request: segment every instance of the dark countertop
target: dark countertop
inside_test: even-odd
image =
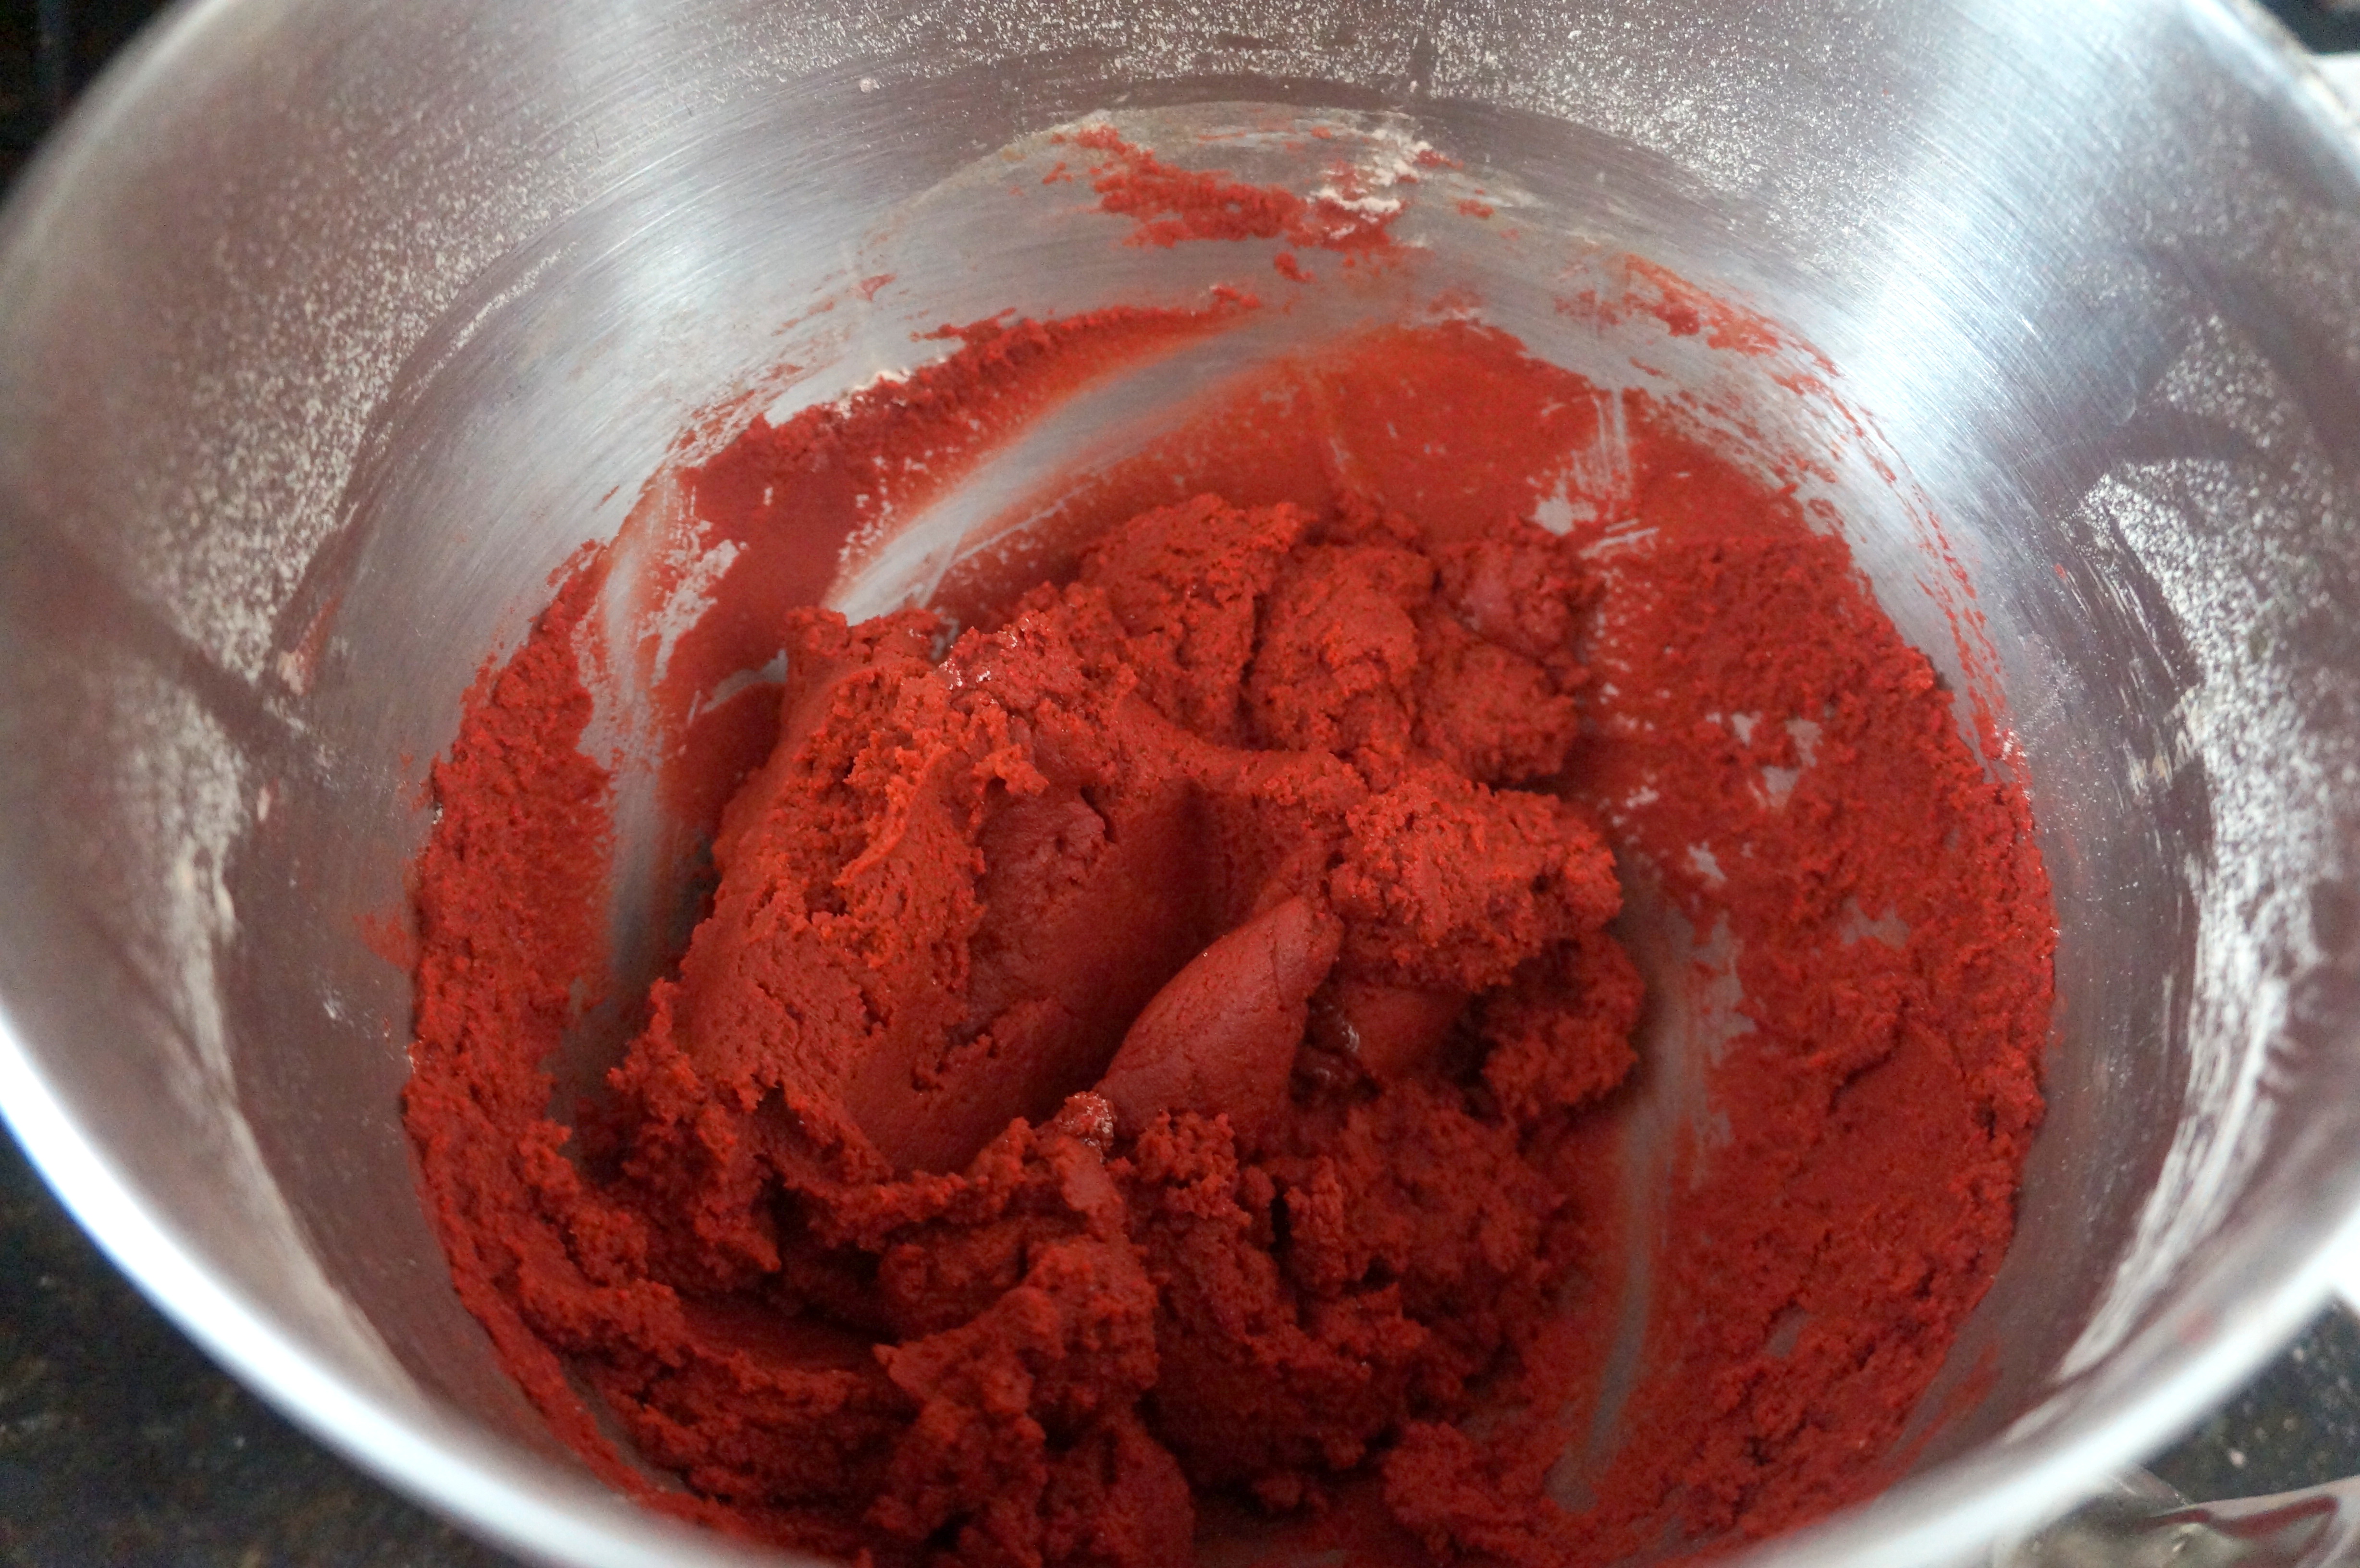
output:
[[[0,1568],[271,1568],[283,1564],[493,1568],[512,1563],[403,1500],[306,1437],[214,1367],[121,1278],[68,1217],[10,1141],[0,1138]],[[2240,1397],[2153,1466],[2196,1500],[2275,1492],[2360,1473],[2360,1323],[2333,1311]],[[150,13],[158,0],[39,0],[0,7],[0,189],[58,110]],[[2315,0],[2277,0],[2299,22]]]
[[[2242,1393],[2148,1466],[2194,1501],[2267,1495],[2360,1475],[2360,1321],[2341,1308],[2330,1310]]]
[[[75,1225],[10,1140],[0,1137],[0,1566],[20,1568],[260,1568],[318,1563],[368,1568],[500,1568],[511,1563],[398,1497],[308,1438],[215,1367],[135,1290]]]

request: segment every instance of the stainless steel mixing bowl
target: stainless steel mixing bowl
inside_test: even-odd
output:
[[[2085,1495],[2217,1399],[2315,1310],[2360,1240],[2360,168],[2326,90],[2239,0],[1538,1],[1475,8],[1328,0],[677,0],[663,5],[191,0],[108,76],[23,182],[0,228],[0,1109],[83,1224],[191,1335],[325,1440],[486,1536],[549,1561],[613,1564],[741,1560],[612,1498],[543,1432],[456,1301],[414,1196],[397,1101],[406,1070],[407,982],[369,943],[423,829],[416,790],[480,659],[520,631],[550,570],[582,539],[609,535],[685,416],[803,352],[802,397],[852,384],[908,349],[899,317],[780,334],[881,245],[931,264],[899,222],[992,148],[1092,109],[1245,103],[1388,115],[1568,223],[1757,305],[1815,341],[1942,518],[1995,648],[2062,923],[2050,1116],[2027,1178],[2016,1250],[1953,1359],[1988,1373],[1886,1497],[1769,1552],[1783,1561],[1923,1563],[1962,1558]],[[932,255],[943,292],[1044,310],[1124,281],[981,228],[965,256]]]

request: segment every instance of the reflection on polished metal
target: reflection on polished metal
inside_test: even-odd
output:
[[[2330,90],[2238,0],[1570,0],[1448,10],[1331,0],[681,0],[664,5],[193,0],[94,90],[0,218],[0,1108],[82,1220],[192,1334],[315,1432],[486,1535],[553,1561],[610,1565],[750,1560],[612,1498],[547,1437],[456,1302],[414,1198],[398,1116],[408,991],[362,926],[400,907],[421,762],[445,744],[479,659],[519,633],[550,572],[585,539],[609,536],[689,413],[755,387],[794,401],[835,395],[907,356],[912,326],[1197,288],[1229,264],[978,217],[977,161],[1081,114],[1322,116],[1433,142],[1557,241],[1640,253],[1788,323],[1838,366],[1837,388],[1937,513],[1993,648],[2060,908],[2059,1039],[2016,1251],[1961,1342],[1914,1471],[1885,1497],[1763,1560],[1907,1564],[1968,1560],[2085,1496],[2221,1396],[2310,1315],[2360,1234],[2360,175]],[[1868,499],[1853,545],[1882,595],[1931,652],[1950,633],[1916,589],[1925,560],[1903,510]],[[1569,363],[1602,349],[1546,332],[1548,276],[1438,249],[1437,265],[1482,272],[1487,304]],[[871,309],[808,313],[854,279],[897,275]]]
[[[2342,96],[2353,115],[2355,124],[2360,126],[2360,53],[2324,57],[2320,62],[2322,72]]]
[[[1994,1554],[1993,1568],[2352,1568],[2360,1563],[2360,1481],[2349,1481],[2299,1493],[2200,1506],[2126,1494],[2095,1497],[2056,1523]]]

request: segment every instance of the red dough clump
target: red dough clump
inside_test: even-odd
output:
[[[922,608],[852,625],[824,608],[777,612],[788,673],[766,741],[712,821],[710,909],[645,1007],[604,1104],[554,1120],[547,1065],[600,975],[606,774],[578,751],[592,713],[576,649],[597,579],[577,574],[514,660],[479,683],[433,788],[443,812],[419,865],[420,1010],[407,1116],[457,1287],[528,1393],[606,1478],[659,1507],[749,1537],[882,1563],[1178,1568],[1208,1508],[1295,1517],[1332,1547],[1556,1565],[1782,1529],[1874,1489],[1907,1416],[2005,1249],[2048,1003],[2048,898],[2017,793],[1983,776],[1928,670],[1798,508],[1633,397],[1625,537],[1654,544],[1607,554],[1528,520],[1603,401],[1499,335],[1457,325],[1382,335],[1284,373],[1301,397],[1242,390],[1102,492],[1179,484],[1201,452],[1246,505],[1186,492],[1101,519],[1065,561],[958,627]],[[1627,877],[1645,877],[1698,931],[1730,936],[1746,1023],[1710,1070],[1717,1132],[1681,1147],[1669,1179],[1648,1331],[1611,1452],[1569,1490],[1552,1479],[1596,1405],[1622,1279],[1618,1122],[1646,995],[1615,926]],[[814,471],[851,438],[890,454],[894,408],[879,400],[751,432],[715,470]],[[1047,336],[1038,364],[954,356],[923,412],[933,441],[963,397],[1022,401],[993,376],[1063,376]]]

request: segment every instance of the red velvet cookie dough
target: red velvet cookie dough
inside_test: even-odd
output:
[[[1177,1565],[1212,1501],[1314,1522],[1373,1506],[1398,1554],[1563,1564],[1786,1527],[1875,1489],[1907,1412],[2005,1248],[2047,1018],[2049,905],[2020,794],[1984,777],[1928,670],[1784,489],[1722,458],[1649,399],[1629,398],[1633,490],[1563,536],[1530,520],[1602,398],[1499,335],[1461,325],[1372,335],[1245,387],[1083,497],[1076,551],[1021,593],[964,592],[970,625],[913,608],[854,626],[824,608],[776,608],[788,678],[710,832],[714,893],[594,1112],[553,1119],[545,1067],[597,972],[604,772],[578,752],[590,711],[578,645],[595,572],[576,574],[519,655],[480,682],[434,788],[443,813],[420,865],[420,1016],[407,1116],[460,1293],[554,1427],[614,1482],[661,1508],[757,1539],[882,1563]],[[1720,1131],[1677,1152],[1641,1364],[1582,1495],[1551,1480],[1588,1422],[1622,1285],[1619,1128],[1647,996],[1615,925],[1632,876],[1649,877],[1697,929],[1733,931],[1747,1025],[1710,1071]],[[758,425],[714,466],[788,484],[847,450],[891,454],[900,398],[944,430],[966,396],[1001,408],[1109,339],[1070,322],[1013,361],[981,332],[942,367],[795,425]],[[600,1431],[607,1418],[672,1485],[650,1482]],[[720,520],[759,548],[760,517]]]

